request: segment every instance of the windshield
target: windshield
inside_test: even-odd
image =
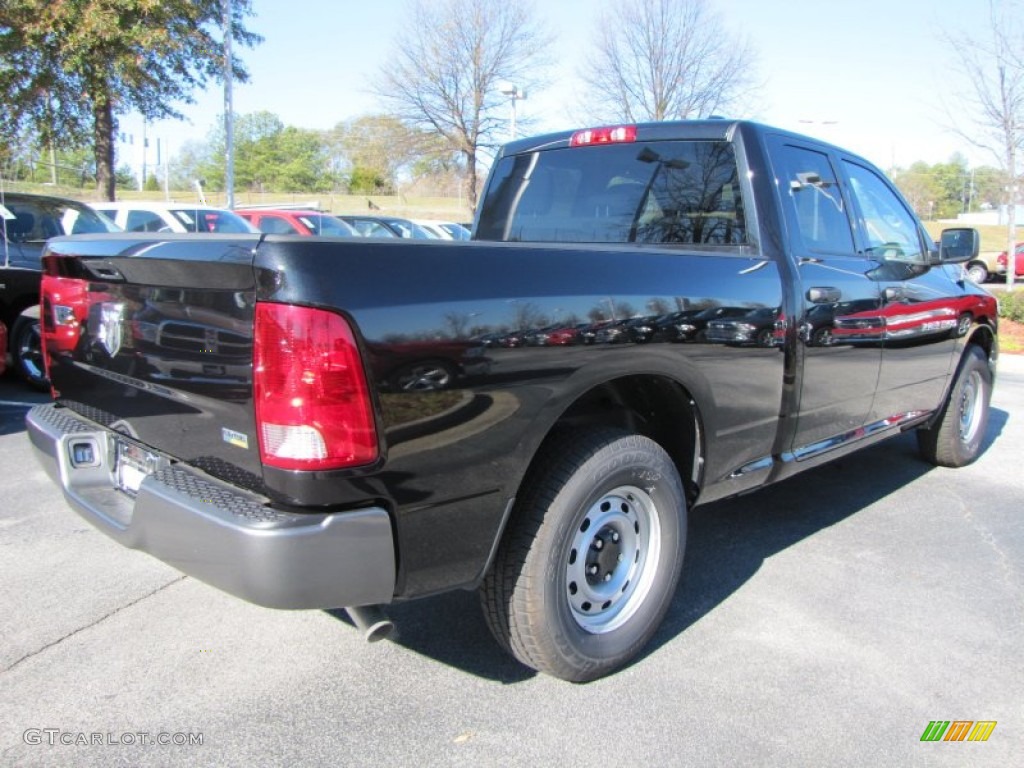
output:
[[[337,236],[346,237],[359,236],[355,229],[343,221],[335,217],[327,215],[311,215],[303,214],[298,217],[301,222],[312,232],[318,235],[325,236]]]
[[[0,217],[3,221],[3,236],[13,242],[42,242],[52,237],[66,235],[113,232],[120,229],[108,218],[77,202],[42,197],[37,199],[5,199],[0,207]]]

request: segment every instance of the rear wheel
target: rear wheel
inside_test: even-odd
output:
[[[973,262],[967,266],[966,270],[968,278],[973,282],[977,284],[983,284],[989,278],[989,273],[985,264],[980,262]]]
[[[548,445],[523,487],[511,528],[500,546],[494,564],[480,592],[489,626],[501,645],[527,666],[566,680],[585,682],[608,674],[633,658],[656,631],[672,599],[681,570],[686,538],[686,501],[677,471],[666,451],[647,437],[601,428],[564,433]]]
[[[32,306],[24,311],[15,321],[11,330],[10,348],[13,368],[30,386],[41,391],[46,391],[49,387],[43,359],[38,306]]]
[[[934,464],[947,467],[962,467],[972,462],[978,457],[987,427],[992,386],[992,372],[986,355],[977,345],[971,345],[966,350],[955,380],[937,421],[928,429],[919,429],[917,435],[920,452],[925,459]]]

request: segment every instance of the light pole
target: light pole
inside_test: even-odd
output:
[[[224,41],[224,66],[223,70],[224,84],[224,113],[226,146],[225,157],[226,165],[225,172],[226,206],[229,210],[234,208],[234,157],[233,134],[233,68],[231,44],[231,33],[232,11],[231,0],[222,0],[223,27]]]
[[[516,102],[527,98],[527,94],[525,90],[519,89],[517,85],[510,83],[504,83],[499,86],[499,91],[510,99],[511,104],[510,123],[510,139],[516,139]]]

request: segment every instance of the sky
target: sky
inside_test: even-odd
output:
[[[970,118],[951,117],[970,92],[947,37],[952,34],[983,38],[988,28],[988,0],[709,0],[731,33],[748,39],[757,56],[756,78],[763,84],[754,97],[728,116],[748,118],[832,141],[888,169],[922,160],[929,163],[944,162],[958,151],[974,165],[996,164],[995,158],[960,138],[950,127],[957,118],[969,130]],[[367,81],[387,65],[397,33],[408,20],[408,0],[308,0],[294,5],[278,0],[253,0],[255,14],[246,25],[266,39],[257,48],[237,50],[251,74],[249,83],[233,85],[235,115],[265,110],[276,114],[285,124],[307,129],[327,129],[344,120],[385,110],[367,88]],[[611,7],[613,0],[547,0],[533,3],[535,13],[556,36],[558,60],[549,74],[551,86],[516,103],[518,117],[532,119],[531,133],[580,128],[577,106],[584,97],[577,73],[585,68],[601,13]],[[195,105],[178,105],[188,119],[148,125],[150,164],[155,162],[154,137],[172,158],[186,140],[203,140],[225,112],[223,88],[218,84],[198,94]],[[119,162],[138,162],[142,121],[135,115],[121,117],[121,128],[134,142],[120,148]]]

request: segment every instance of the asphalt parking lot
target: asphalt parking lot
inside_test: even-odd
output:
[[[339,612],[278,612],[245,604],[107,539],[71,512],[30,454],[21,421],[29,402],[42,400],[7,377],[0,388],[0,765],[343,765],[347,766],[762,765],[1024,765],[1024,466],[1024,357],[1002,357],[986,451],[976,464],[961,470],[932,469],[916,458],[914,436],[905,435],[756,494],[694,510],[683,582],[665,624],[640,660],[611,678],[581,686],[533,674],[503,655],[491,640],[471,593],[458,593],[393,608],[400,640],[367,645]],[[934,721],[996,721],[985,742],[921,742],[924,730]]]

